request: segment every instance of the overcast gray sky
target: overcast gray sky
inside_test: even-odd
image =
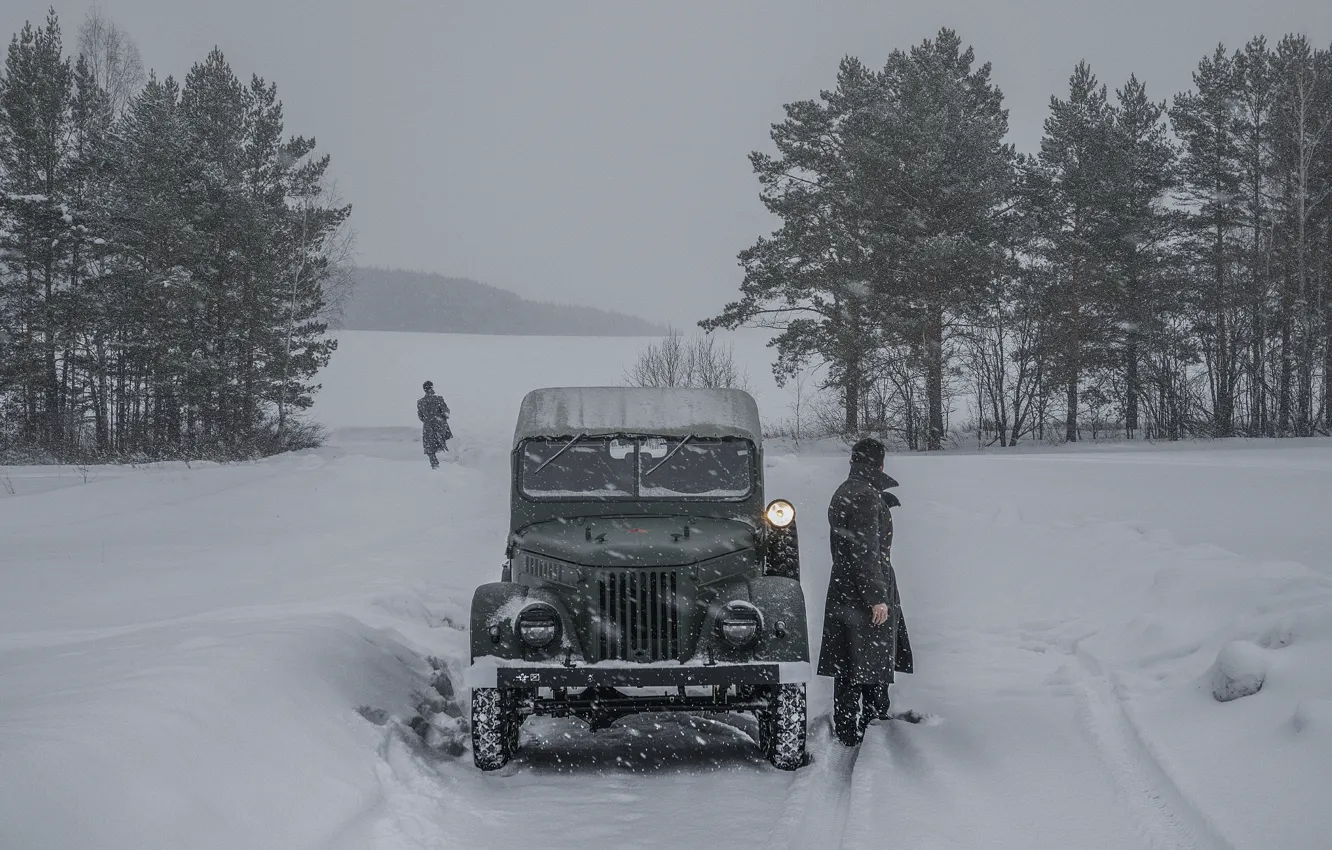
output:
[[[1135,71],[1159,100],[1187,87],[1198,59],[1221,41],[1233,49],[1254,35],[1302,31],[1321,47],[1332,43],[1332,2],[1322,0],[1273,2],[1014,0],[878,0],[729,0],[660,2],[317,0],[102,0],[102,9],[138,41],[146,65],[179,78],[216,43],[242,78],[255,72],[278,84],[291,131],[316,136],[346,199],[353,203],[360,261],[467,276],[537,298],[595,305],[683,325],[713,313],[736,294],[740,276],[734,255],[773,225],[760,204],[746,153],[769,146],[768,131],[786,102],[815,96],[832,83],[839,58],[850,53],[877,67],[892,49],[909,46],[949,25],[989,63],[1010,109],[1011,138],[1022,151],[1037,148],[1050,94],[1063,91],[1074,63],[1085,58],[1112,89]],[[45,13],[48,0],[3,0],[0,28],[6,36]],[[71,46],[88,2],[55,2]]]

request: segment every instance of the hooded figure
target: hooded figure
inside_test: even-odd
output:
[[[442,450],[447,450],[447,440],[453,436],[447,421],[450,413],[448,406],[441,397],[435,395],[432,381],[426,381],[423,385],[424,395],[417,403],[418,417],[422,423],[422,441],[424,452],[428,457],[432,468],[438,468],[439,464],[437,453]]]
[[[854,446],[849,477],[835,492],[829,508],[832,567],[826,602],[818,675],[834,677],[834,722],[839,739],[848,744],[858,743],[867,719],[886,717],[889,709],[888,687],[897,672],[911,672],[912,664],[890,552],[892,533],[891,506],[899,503],[887,490],[898,483],[883,472],[884,447],[878,440],[864,439]]]

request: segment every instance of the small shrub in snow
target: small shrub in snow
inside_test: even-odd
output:
[[[1266,658],[1262,649],[1249,641],[1234,641],[1223,646],[1210,672],[1210,678],[1213,696],[1218,702],[1227,702],[1257,693],[1263,686],[1267,670]]]

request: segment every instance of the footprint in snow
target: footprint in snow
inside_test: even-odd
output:
[[[889,719],[902,721],[913,724],[917,724],[929,726],[936,726],[942,724],[942,718],[934,714],[920,712],[913,709],[889,713]]]

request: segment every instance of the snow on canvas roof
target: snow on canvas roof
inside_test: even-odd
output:
[[[529,437],[637,433],[667,436],[738,437],[761,441],[761,429],[757,406],[752,396],[743,390],[720,389],[612,387],[539,388],[528,393],[521,404],[514,440],[515,445]]]

